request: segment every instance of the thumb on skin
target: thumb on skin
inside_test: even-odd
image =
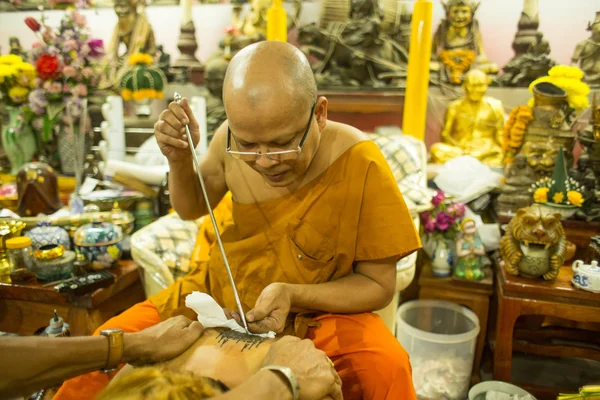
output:
[[[254,309],[253,309],[247,313],[246,318],[248,322],[253,322],[262,320],[268,316],[272,311],[271,303],[261,302],[259,298],[256,305]]]

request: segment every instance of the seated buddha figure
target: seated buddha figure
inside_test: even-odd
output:
[[[489,77],[483,72],[479,70],[472,70],[466,75],[463,85],[465,96],[450,103],[446,112],[443,130],[441,136],[441,143],[433,144],[430,151],[433,163],[444,163],[450,159],[464,155],[470,155],[490,166],[502,166],[503,157],[502,144],[504,117],[504,110],[500,101],[485,96],[489,82]]]
[[[500,69],[496,64],[488,60],[484,50],[478,22],[473,16],[480,4],[474,0],[449,0],[442,3],[446,12],[446,18],[442,20],[433,38],[432,49],[432,60],[430,67],[432,72],[439,73],[441,81],[449,81],[455,84],[459,84],[463,74],[471,68],[479,69],[489,75],[496,75]]]
[[[156,47],[154,33],[149,21],[144,11],[138,9],[138,0],[116,0],[114,4],[114,9],[118,19],[107,48],[104,64],[106,69],[105,74],[100,85],[100,89],[114,89],[118,87],[120,77],[128,67],[129,56],[139,53],[156,54]]]
[[[596,14],[595,20],[589,24],[588,30],[592,32],[591,37],[577,44],[576,48],[572,57],[572,64],[581,68],[584,73],[584,80],[588,85],[596,87],[600,85],[600,10]]]

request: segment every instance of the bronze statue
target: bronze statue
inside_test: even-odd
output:
[[[444,126],[441,137],[442,142],[433,144],[431,148],[432,163],[444,163],[450,159],[463,155],[470,155],[491,166],[503,166],[503,153],[502,146],[504,122],[504,110],[500,101],[485,96],[489,82],[489,77],[483,72],[479,70],[472,70],[466,75],[463,85],[465,96],[450,103],[446,112]]]
[[[116,0],[114,7],[118,20],[107,49],[106,55],[105,66],[108,70],[100,86],[101,89],[108,89],[115,88],[119,83],[120,77],[126,70],[128,66],[128,60],[130,56],[139,53],[155,54],[156,50],[154,33],[143,9],[138,10],[139,5],[137,0]]]
[[[542,32],[536,32],[536,42],[530,44],[526,53],[518,54],[504,66],[502,74],[498,78],[499,83],[504,86],[519,87],[527,87],[535,80],[543,76],[547,76],[550,69],[557,64],[550,57],[550,46],[548,41],[544,39]]]
[[[572,65],[580,67],[584,73],[584,82],[591,86],[600,86],[600,11],[598,11],[594,21],[589,23],[588,30],[592,32],[591,37],[577,44],[571,60]]]
[[[442,20],[433,38],[432,49],[432,61],[430,67],[433,74],[438,74],[440,82],[450,82],[456,84],[461,84],[460,75],[472,68],[478,69],[494,77],[498,72],[498,65],[488,60],[484,50],[478,22],[474,15],[480,3],[475,0],[449,0],[442,3],[446,12],[446,18]]]
[[[208,140],[212,139],[212,136],[218,127],[227,119],[222,97],[223,83],[225,75],[228,65],[228,61],[222,57],[216,57],[207,62],[205,72],[205,86],[208,92],[206,97],[207,117],[207,122]]]
[[[313,61],[313,68],[318,87],[341,87],[350,88],[371,87],[375,88],[392,87],[403,88],[405,83],[408,55],[407,50],[393,40],[391,34],[400,34],[401,28],[381,18],[376,7],[377,3],[371,0],[355,0],[339,3],[328,0],[323,3],[320,27],[315,24],[309,24],[299,29],[298,40],[301,50]],[[346,6],[348,14],[344,17]]]
[[[587,127],[578,136],[578,140],[583,150],[583,154],[580,155],[580,160],[584,157],[584,166],[577,169],[584,169],[589,172],[580,172],[577,176],[584,175],[583,179],[584,193],[584,202],[582,207],[579,211],[576,216],[581,219],[589,221],[596,221],[600,220],[600,106],[598,106],[596,96],[594,96],[592,107],[592,119]],[[590,160],[588,164],[585,160]]]
[[[516,155],[512,164],[506,168],[504,182],[499,188],[500,195],[497,200],[498,206],[497,212],[501,215],[510,215],[512,211],[520,208],[527,207],[533,203],[533,198],[529,190],[536,181],[536,176],[535,172],[528,164],[527,156],[523,154]]]
[[[164,51],[163,45],[158,45],[156,51],[156,55],[155,57],[158,68],[162,71],[166,78],[168,82],[173,82],[174,78],[174,74],[171,70],[171,56]]]

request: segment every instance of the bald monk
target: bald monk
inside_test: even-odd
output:
[[[260,42],[243,49],[231,60],[225,78],[223,98],[228,120],[217,130],[201,165],[211,205],[217,205],[227,193],[231,192],[231,213],[222,219],[222,237],[250,330],[254,332],[272,331],[309,338],[332,359],[341,378],[344,399],[416,399],[408,356],[380,318],[370,312],[386,307],[395,293],[396,262],[421,247],[410,215],[390,169],[378,147],[356,128],[327,120],[327,98],[318,95],[310,64],[304,55],[292,45],[280,42]],[[181,312],[186,295],[196,290],[208,293],[239,322],[234,297],[219,249],[214,247],[206,259],[198,263],[187,276],[119,317],[108,322],[105,326],[139,329]],[[171,103],[155,125],[155,135],[162,152],[169,159],[171,204],[183,219],[197,219],[207,212],[184,135],[184,125],[189,124],[194,143],[199,142],[199,127],[185,98],[180,105]],[[107,383],[110,377],[93,374],[67,382],[58,394],[57,400],[79,398],[83,390],[93,395]]]

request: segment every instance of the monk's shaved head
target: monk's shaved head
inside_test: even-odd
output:
[[[305,55],[293,45],[284,42],[272,41],[263,41],[246,47],[237,53],[230,63],[226,75],[223,89],[225,106],[233,100],[243,102],[252,109],[260,108],[267,103],[278,101],[283,101],[297,109],[303,107],[299,110],[309,109],[317,97],[317,89],[311,66]]]

